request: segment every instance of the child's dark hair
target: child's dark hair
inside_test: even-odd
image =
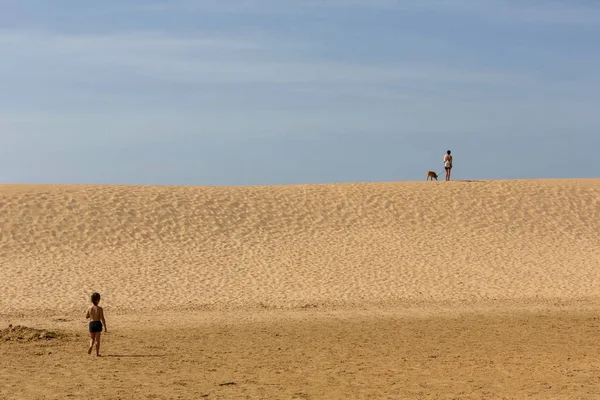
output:
[[[100,294],[96,292],[94,292],[91,296],[91,300],[94,305],[98,305],[99,302],[101,298]]]

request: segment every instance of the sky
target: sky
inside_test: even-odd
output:
[[[190,0],[155,1],[127,0],[0,0],[0,183],[68,183],[170,185],[252,185],[425,180],[427,170],[443,171],[442,157],[449,148],[454,156],[453,179],[599,178],[600,123],[600,1],[594,0]]]

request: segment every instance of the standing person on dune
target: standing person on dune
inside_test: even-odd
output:
[[[446,181],[450,181],[450,178],[453,161],[453,157],[451,156],[451,152],[452,151],[448,150],[446,155],[445,155],[443,160],[446,174]]]

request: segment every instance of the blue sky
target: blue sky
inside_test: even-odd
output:
[[[454,179],[488,179],[597,177],[600,137],[600,1],[502,0],[287,0],[184,0],[162,1],[1,0],[0,21],[0,183],[96,183],[182,185],[249,185],[372,181],[424,180],[427,169],[443,171],[442,156],[450,148],[455,156]]]

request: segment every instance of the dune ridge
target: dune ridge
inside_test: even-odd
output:
[[[458,301],[590,298],[600,296],[600,179],[459,182],[411,182],[242,187],[170,187],[87,185],[0,185],[0,314],[56,309],[79,310],[93,289],[103,293],[105,305],[129,311],[150,306],[163,309],[214,307],[309,307],[315,305],[397,304],[424,301]]]

